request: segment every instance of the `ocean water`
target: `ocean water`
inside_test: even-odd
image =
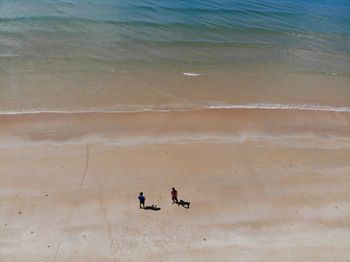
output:
[[[274,104],[310,106],[332,106],[342,108],[350,105],[350,37],[350,0],[331,1],[319,0],[261,0],[229,1],[225,0],[193,1],[146,0],[141,1],[99,0],[0,0],[0,112],[54,111],[93,111],[173,109],[260,104]],[[310,76],[320,79],[313,81]]]

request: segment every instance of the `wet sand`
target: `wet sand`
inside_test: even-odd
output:
[[[349,75],[313,74],[302,73],[279,70],[271,70],[232,68],[182,68],[169,72],[165,69],[118,71],[106,73],[89,72],[84,74],[67,72],[62,72],[57,68],[52,72],[42,72],[43,67],[41,66],[38,74],[27,73],[1,77],[1,86],[8,87],[0,90],[0,112],[7,112],[62,111],[69,112],[98,110],[103,111],[140,111],[146,109],[156,110],[205,108],[209,106],[218,106],[256,104],[277,104],[288,105],[299,104],[312,106],[317,105],[326,105],[334,107],[341,107],[349,105],[350,89],[349,91],[350,79]],[[197,77],[185,76],[184,72],[192,72],[202,74]]]
[[[350,163],[350,113],[291,110],[201,110],[188,112],[94,114],[37,114],[0,116],[0,261],[346,261],[350,260]],[[179,190],[179,199],[191,202],[190,209],[171,204],[170,189],[174,186]],[[146,195],[146,205],[156,204],[161,211],[143,210],[138,208],[137,195],[142,190]]]

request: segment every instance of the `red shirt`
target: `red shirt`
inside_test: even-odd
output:
[[[176,190],[172,190],[171,193],[172,197],[177,197],[178,193]]]

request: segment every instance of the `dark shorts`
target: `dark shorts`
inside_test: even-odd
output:
[[[146,202],[144,201],[140,201],[140,204],[144,204]]]

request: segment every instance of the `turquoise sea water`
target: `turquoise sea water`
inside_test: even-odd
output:
[[[29,97],[36,85],[52,85],[44,99],[50,99],[51,89],[57,90],[61,84],[73,88],[93,88],[82,79],[96,80],[95,89],[101,79],[111,75],[126,72],[147,70],[173,72],[230,69],[230,68],[283,70],[317,74],[334,74],[342,76],[350,76],[350,1],[346,0],[331,1],[321,0],[253,0],[237,1],[217,0],[201,1],[186,0],[181,1],[159,0],[131,1],[109,0],[0,0],[0,95],[17,101],[0,108],[5,111],[7,107],[15,108]],[[40,108],[40,102],[36,101],[30,106]],[[41,95],[46,89],[40,89]]]

